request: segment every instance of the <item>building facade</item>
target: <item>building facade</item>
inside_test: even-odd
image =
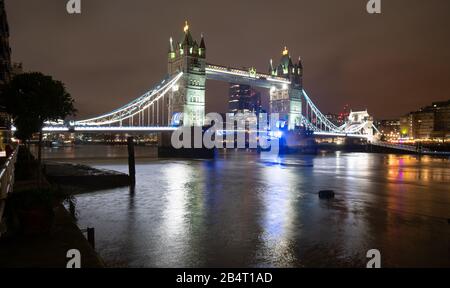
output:
[[[330,113],[326,113],[328,114],[324,114],[325,118],[327,119],[335,125],[338,126],[340,126],[345,123],[346,118],[344,119],[338,114]],[[347,116],[348,118],[348,115]]]
[[[11,64],[11,49],[9,43],[9,28],[7,20],[6,12],[5,7],[4,0],[0,0],[0,85],[3,85],[8,82],[11,78],[12,65]]]
[[[250,85],[238,84],[230,84],[229,92],[228,111],[230,113],[242,113],[253,112],[258,115],[262,110],[261,99],[261,93],[253,89]]]
[[[432,106],[435,112],[434,115],[434,130],[431,135],[433,139],[434,138],[444,139],[450,141],[450,100],[446,100],[448,101],[436,102],[432,103]]]
[[[439,102],[433,102],[431,106],[424,107],[417,111],[412,112],[400,118],[400,133],[403,138],[407,138],[415,140],[437,140],[450,141],[450,100]]]
[[[401,127],[400,123],[400,119],[391,119],[387,120],[380,120],[375,123],[375,125],[382,136],[386,141],[397,141],[400,137],[400,127]]]
[[[4,0],[0,0],[0,88],[11,80],[12,75],[11,56],[11,51],[9,43],[9,28],[8,24],[7,19]],[[4,145],[9,141],[10,133],[9,129],[10,119],[8,115],[5,110],[4,103],[5,100],[3,95],[0,92],[0,154],[3,154],[4,149]]]
[[[303,85],[302,81],[303,71],[303,67],[301,59],[299,58],[297,63],[294,64],[286,46],[282,52],[282,56],[278,66],[274,67],[272,59],[270,60],[269,69],[269,74],[290,80],[291,84],[289,85],[285,85],[280,88],[273,86],[270,90],[270,109],[271,113],[278,113],[280,120],[284,120],[288,122],[289,131],[301,125],[301,110],[302,108],[301,101],[303,93],[302,90]]]
[[[169,92],[169,98],[164,103],[164,108],[167,107],[169,112],[166,119],[163,120],[163,124],[168,124],[175,115],[182,113],[182,124],[185,126],[203,126],[205,114],[205,103],[206,73],[205,69],[206,63],[205,57],[206,49],[203,34],[199,44],[193,38],[190,32],[188,23],[186,22],[183,36],[180,42],[174,44],[172,38],[170,38],[168,57],[168,75],[173,76],[183,72],[183,75],[179,81],[179,85]]]

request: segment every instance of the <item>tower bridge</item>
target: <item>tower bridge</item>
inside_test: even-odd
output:
[[[358,137],[370,139],[373,135],[373,126],[371,118],[365,110],[364,117],[349,118],[346,124],[339,127],[334,124],[325,117],[309,97],[303,87],[303,67],[301,59],[293,61],[287,48],[284,48],[278,65],[274,65],[273,59],[269,61],[268,73],[263,73],[253,68],[246,70],[206,62],[207,48],[202,34],[198,43],[193,37],[189,26],[186,21],[180,41],[174,42],[173,38],[169,39],[167,76],[158,84],[136,99],[113,111],[92,118],[65,123],[61,121],[46,124],[44,132],[100,132],[104,131],[117,132],[148,132],[173,131],[175,126],[203,126],[205,120],[206,84],[208,79],[254,86],[269,89],[270,99],[270,113],[278,113],[281,120],[286,122],[289,130],[294,130],[300,127],[304,127],[319,135]]]

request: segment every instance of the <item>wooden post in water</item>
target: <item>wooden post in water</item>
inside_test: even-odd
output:
[[[94,250],[95,250],[95,228],[89,228],[88,226],[87,231],[87,237],[88,241]]]
[[[135,184],[135,163],[134,144],[134,140],[132,136],[131,136],[127,138],[128,152],[128,159],[129,171],[130,183],[133,187]]]
[[[75,204],[73,200],[69,200],[69,208],[70,214],[74,220],[75,218],[76,220],[76,211]]]

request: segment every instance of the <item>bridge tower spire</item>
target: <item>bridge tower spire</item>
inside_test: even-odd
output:
[[[183,77],[180,79],[176,88],[169,92],[169,100],[168,107],[170,120],[175,115],[181,115],[178,113],[183,113],[182,121],[184,126],[202,126],[204,122],[205,110],[205,99],[206,77],[205,67],[206,65],[206,47],[204,39],[202,34],[200,45],[194,39],[191,34],[190,27],[186,20],[183,30],[183,36],[180,42],[175,46],[174,50],[169,52],[168,67],[168,73],[171,77],[183,71]]]
[[[288,124],[289,130],[292,130],[299,126],[301,122],[302,94],[302,85],[303,67],[299,58],[298,63],[294,64],[292,60],[287,47],[285,46],[281,54],[280,64],[275,69],[271,60],[268,72],[272,75],[284,78],[290,81],[292,84],[279,87],[274,86],[270,91],[270,109],[271,113],[279,113],[280,119],[286,121]]]

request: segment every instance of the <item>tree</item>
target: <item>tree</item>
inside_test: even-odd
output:
[[[21,118],[17,118],[14,124],[17,130],[15,131],[14,136],[19,139],[22,140],[25,145],[25,146],[28,150],[28,144],[27,140],[31,138],[34,133],[36,133],[36,131],[40,131],[40,127],[39,126],[35,120],[23,117],[19,117]],[[29,152],[26,154],[30,156]]]
[[[4,87],[3,94],[6,110],[11,116],[14,124],[17,129],[15,136],[24,141],[29,140],[34,133],[39,133],[38,163],[41,163],[42,129],[45,121],[54,121],[67,118],[65,117],[75,114],[74,101],[62,82],[55,80],[51,77],[38,72],[20,74],[16,76]]]

